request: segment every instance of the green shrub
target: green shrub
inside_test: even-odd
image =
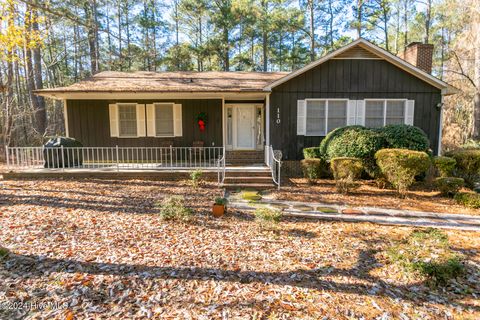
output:
[[[164,220],[190,221],[193,216],[192,210],[185,207],[184,202],[184,198],[181,196],[172,196],[165,198],[162,202],[158,204],[160,217]]]
[[[199,169],[196,169],[190,173],[190,180],[193,187],[193,188],[197,188],[202,182],[203,171]]]
[[[282,214],[281,211],[267,208],[257,208],[254,213],[255,217],[255,219],[261,226],[266,227],[272,227],[279,223],[281,219]]]
[[[455,177],[440,177],[436,179],[435,180],[435,185],[438,190],[443,194],[448,196],[452,196],[456,194],[464,185],[464,179]]]
[[[442,231],[432,228],[414,231],[404,240],[392,246],[387,252],[387,256],[391,262],[400,265],[406,271],[414,274],[418,274],[425,277],[428,282],[434,285],[446,285],[450,279],[453,279],[463,274],[465,270],[463,263],[463,258],[455,253],[450,247],[447,235]]]
[[[480,194],[475,193],[471,193],[463,192],[461,193],[457,193],[454,197],[457,203],[458,203],[467,207],[476,209],[480,207]]]
[[[375,156],[378,165],[383,175],[397,190],[401,195],[405,195],[408,188],[412,185],[415,180],[415,176],[425,172],[430,165],[430,158],[425,152],[402,149],[382,149],[377,152]]]
[[[340,157],[350,157],[362,159],[366,171],[371,175],[375,175],[375,163],[374,156],[376,152],[385,146],[385,141],[381,133],[375,131],[361,126],[348,126],[336,129],[327,135],[327,136],[321,143],[320,147],[322,151],[325,150],[325,155],[328,160]]]
[[[2,247],[0,247],[0,259],[4,257],[8,256],[9,252],[10,251],[6,248]]]
[[[337,190],[342,193],[348,193],[352,189],[356,188],[358,185],[355,181],[360,178],[363,171],[363,167],[361,159],[348,157],[341,157],[337,158],[333,158],[330,163],[331,169],[333,173],[336,184]]]
[[[457,149],[446,154],[451,158],[455,159],[456,163],[455,175],[464,178],[465,182],[470,186],[474,186],[472,185],[479,180],[480,174],[480,149]]]
[[[304,177],[308,179],[311,184],[314,180],[321,178],[322,176],[323,167],[325,166],[325,161],[321,159],[317,159],[312,158],[308,159],[301,160],[301,164],[302,170]]]
[[[397,149],[406,149],[418,151],[428,151],[430,146],[430,142],[427,136],[423,130],[417,127],[409,125],[403,124],[398,124],[396,125],[388,125],[384,127],[376,129],[378,131],[382,134],[385,139],[388,148]]]
[[[435,168],[438,172],[438,174],[442,177],[451,177],[454,170],[456,165],[456,161],[454,158],[443,156],[438,156],[433,158],[433,163]]]
[[[310,148],[305,148],[303,149],[303,153],[304,159],[311,159],[313,158],[318,159],[322,158],[322,155],[319,147],[308,147]]]
[[[227,199],[222,197],[216,197],[214,203],[217,205],[221,205],[225,206],[227,203]]]

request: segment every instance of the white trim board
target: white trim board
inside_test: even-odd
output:
[[[264,88],[265,91],[270,91],[275,87],[290,80],[291,79],[306,72],[327,61],[356,46],[360,46],[365,49],[377,55],[383,59],[411,74],[437,88],[442,90],[442,95],[447,95],[457,93],[459,90],[416,67],[387,51],[377,46],[362,38],[360,38],[342,47],[307,65],[291,73],[280,79],[273,82]]]

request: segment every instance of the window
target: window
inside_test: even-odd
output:
[[[406,109],[406,100],[365,100],[365,127],[380,127],[391,124],[401,124],[405,123],[406,115],[405,117]]]
[[[137,137],[137,121],[136,108],[136,104],[118,104],[119,128],[119,137]]]
[[[317,99],[313,100],[306,100],[306,135],[311,136],[324,136],[329,132],[339,127],[345,126],[347,123],[347,108],[348,100],[322,100]]]
[[[155,104],[155,131],[156,136],[174,136],[174,117],[173,104],[169,103],[167,104]]]

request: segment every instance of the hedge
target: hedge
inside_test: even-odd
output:
[[[384,137],[388,148],[397,149],[406,149],[410,150],[423,151],[427,152],[429,150],[430,142],[427,136],[423,130],[417,127],[409,125],[403,124],[396,125],[388,125],[384,127],[377,129]]]
[[[405,195],[408,188],[412,185],[415,180],[415,176],[423,173],[430,167],[430,159],[427,153],[423,152],[403,149],[381,149],[375,155],[377,164],[385,178],[394,186],[401,195]]]
[[[303,151],[304,159],[321,158],[322,158],[322,153],[321,155],[320,147],[310,147],[308,148],[304,148]]]

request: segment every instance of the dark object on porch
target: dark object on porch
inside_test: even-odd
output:
[[[44,145],[44,150],[43,150],[45,162],[44,167],[47,168],[53,168],[72,167],[81,166],[83,163],[83,158],[82,151],[74,148],[83,147],[83,145],[78,141],[72,138],[64,137],[55,137],[47,141]],[[64,149],[62,153],[62,145]]]

